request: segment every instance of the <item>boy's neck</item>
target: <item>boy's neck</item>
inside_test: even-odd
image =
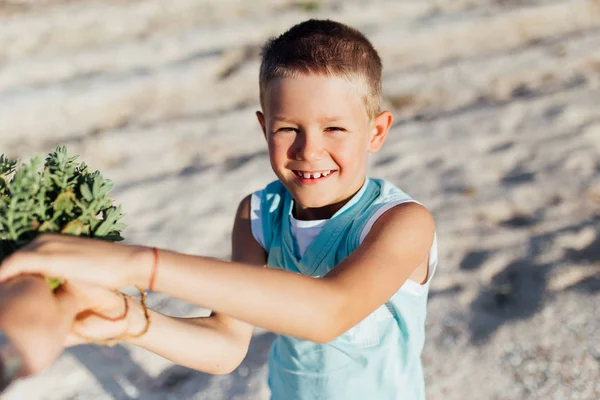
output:
[[[327,206],[316,208],[303,208],[299,203],[294,200],[292,215],[296,220],[302,220],[306,221],[315,220],[322,220],[329,219],[349,202],[363,187],[366,183],[366,178],[362,185],[351,195],[345,199],[339,202],[327,205]]]
[[[329,219],[347,203],[351,199],[346,199],[342,201],[334,204],[333,204],[318,208],[303,208],[296,202],[294,202],[294,208],[292,213],[293,217],[299,220],[322,220]]]

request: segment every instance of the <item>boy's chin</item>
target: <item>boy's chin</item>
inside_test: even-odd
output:
[[[296,192],[292,192],[292,196],[293,196],[296,204],[300,206],[304,209],[316,209],[320,208],[325,207],[331,204],[329,200],[326,196],[313,194],[312,195],[308,195],[301,193]]]

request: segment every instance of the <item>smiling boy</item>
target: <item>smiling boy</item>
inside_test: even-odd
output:
[[[424,324],[429,283],[438,262],[433,218],[428,210],[386,180],[367,178],[368,155],[381,149],[393,121],[390,111],[380,111],[382,62],[372,45],[359,31],[334,21],[308,20],[265,44],[260,72],[261,112],[256,113],[268,145],[270,164],[279,179],[241,201],[233,228],[232,262],[132,246],[59,236],[43,236],[0,267],[0,280],[28,271],[101,285],[112,289],[134,284],[160,291],[215,311],[211,317],[183,320],[151,311],[151,323],[144,335],[126,340],[155,352],[180,364],[211,373],[229,373],[245,358],[254,325],[278,333],[269,355],[269,386],[274,400],[424,399],[425,391],[420,358],[424,342]],[[132,304],[127,315],[127,333],[144,331],[145,322],[140,304]],[[86,335],[93,336],[95,324],[89,323]]]

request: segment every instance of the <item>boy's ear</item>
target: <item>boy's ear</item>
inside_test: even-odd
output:
[[[266,139],[266,124],[264,114],[260,111],[256,111],[256,114],[258,121],[261,126],[263,133]]]
[[[393,116],[390,111],[386,110],[377,115],[373,120],[371,127],[372,131],[370,136],[369,145],[369,152],[377,152],[382,146],[393,123]]]

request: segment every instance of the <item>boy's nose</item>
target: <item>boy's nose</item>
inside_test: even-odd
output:
[[[298,135],[295,143],[294,144],[292,158],[297,160],[304,161],[318,160],[323,157],[324,153],[322,146],[320,142],[317,138],[306,137],[305,135]]]

